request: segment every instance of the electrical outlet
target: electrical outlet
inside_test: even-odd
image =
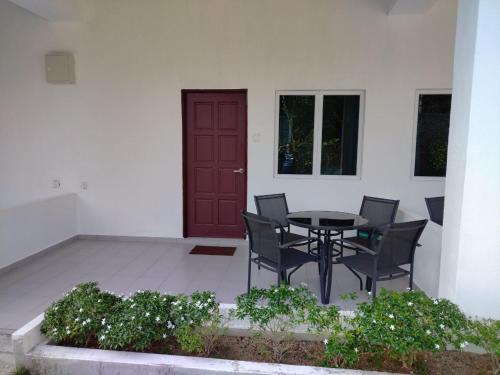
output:
[[[81,184],[81,189],[83,190],[87,190],[88,188],[88,182],[84,181],[82,181]]]
[[[59,179],[56,179],[52,180],[52,188],[57,189],[59,189],[61,185],[61,183]]]

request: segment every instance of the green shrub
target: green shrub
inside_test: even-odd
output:
[[[447,300],[431,299],[421,292],[410,291],[405,293],[395,292],[390,292],[383,290],[378,297],[372,301],[358,304],[354,316],[348,323],[352,326],[344,333],[343,346],[333,339],[331,345],[327,345],[326,355],[331,358],[340,357],[349,363],[356,359],[358,353],[371,353],[378,357],[387,355],[393,359],[400,361],[405,365],[411,367],[414,362],[419,351],[443,351],[450,345],[459,350],[464,345],[469,322],[465,316],[456,305]]]
[[[216,301],[214,292],[204,291],[206,292],[195,292],[190,296],[180,294],[172,304],[172,312],[173,332],[182,349],[191,352],[210,354],[216,341],[220,335],[221,322],[222,317],[219,311],[219,306]]]
[[[171,305],[175,298],[174,296],[162,295],[158,292],[146,291],[139,291],[132,296],[124,299],[121,303],[117,305],[109,315],[99,321],[98,343],[101,348],[114,349],[124,349],[131,348],[140,351],[144,350],[153,343],[166,338],[171,334],[173,329],[172,324]]]
[[[316,296],[314,296],[304,284],[297,287],[282,285],[280,286],[273,286],[268,289],[264,289],[252,288],[248,294],[244,294],[237,297],[236,302],[237,306],[235,314],[238,319],[249,319],[251,325],[253,329],[257,329],[258,335],[264,338],[272,351],[274,360],[280,362],[289,349],[294,336],[291,332],[301,324],[306,323],[309,310],[313,309],[317,302]]]
[[[500,374],[500,364],[499,360],[500,356],[500,321],[488,319],[489,320],[480,320],[472,321],[470,325],[471,329],[468,339],[474,344],[482,348],[490,355],[492,366],[492,374]],[[467,342],[462,345],[465,346]]]
[[[117,304],[121,302],[121,299],[108,292],[103,292],[97,287],[97,283],[93,282],[79,284],[70,291],[61,299],[54,303],[46,310],[43,322],[40,330],[51,340],[58,343],[68,340],[80,345],[88,345],[89,341],[96,337],[97,333],[101,328],[101,320],[106,318]]]

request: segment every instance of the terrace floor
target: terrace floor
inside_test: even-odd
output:
[[[248,251],[247,242],[240,240],[212,240],[204,239],[166,240],[161,242],[79,239],[31,259],[20,266],[0,275],[0,332],[10,333],[23,325],[43,311],[53,301],[59,298],[76,284],[89,281],[98,281],[102,289],[109,290],[119,294],[126,294],[141,289],[158,290],[165,293],[188,293],[198,290],[210,290],[215,291],[220,302],[232,303],[236,296],[246,291]],[[354,303],[341,301],[339,297],[343,293],[357,291],[360,301],[369,298],[366,292],[359,292],[357,279],[343,265],[335,265],[333,269],[332,302],[345,310],[351,310]],[[312,263],[303,267],[292,276],[291,285],[306,282],[315,294],[319,296],[319,285],[317,265]],[[238,246],[234,256],[190,255],[190,251],[195,244],[231,245]],[[266,287],[276,282],[275,274],[263,269],[259,271],[253,264],[252,279],[252,286]],[[403,290],[408,286],[406,278],[378,283],[380,288]]]

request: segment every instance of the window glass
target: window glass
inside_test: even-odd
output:
[[[278,174],[300,174],[311,175],[313,170],[314,119],[315,99],[315,95],[280,95],[279,100],[279,134],[278,157]]]
[[[360,95],[324,95],[323,100],[322,129],[321,152],[321,175],[356,175],[358,139]]]
[[[451,94],[419,94],[418,111],[414,176],[437,177],[442,177],[446,176],[447,153],[449,127],[451,103]]]

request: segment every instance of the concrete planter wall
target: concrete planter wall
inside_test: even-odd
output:
[[[216,375],[243,374],[247,375],[286,374],[308,375],[312,374],[323,375],[339,374],[354,375],[383,374],[378,372],[355,370],[320,368],[322,367],[288,365],[181,356],[104,350],[66,347],[50,345],[40,331],[40,327],[43,320],[43,313],[12,334],[13,348],[16,366],[28,368],[36,374],[81,375],[95,374],[146,375],[158,375],[162,374],[177,375]],[[229,321],[228,326],[228,334],[235,335],[250,334],[248,322],[236,321]],[[312,336],[307,334],[305,330],[300,329],[295,335],[303,339],[312,339]],[[225,305],[221,308],[227,311],[230,305]]]

